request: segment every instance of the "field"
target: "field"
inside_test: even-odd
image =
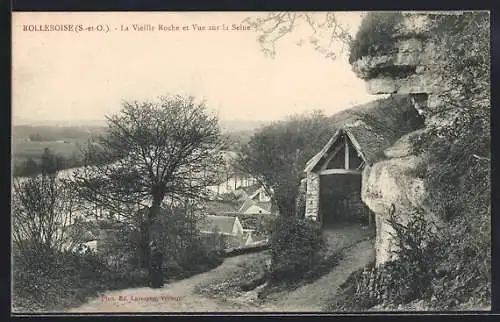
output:
[[[103,132],[103,127],[93,126],[80,126],[36,125],[19,125],[12,128],[12,158],[15,166],[31,158],[36,159],[40,157],[45,148],[49,148],[53,153],[60,155],[66,159],[70,158],[74,155],[78,155],[80,150],[80,146],[85,144],[90,137]]]
[[[74,154],[79,155],[79,146],[85,144],[86,140],[82,139],[66,139],[62,138],[57,141],[27,141],[23,139],[18,139],[14,138],[12,142],[12,156],[14,164],[18,164],[25,161],[29,158],[37,159],[41,156],[45,148],[49,148],[53,152],[69,159]]]

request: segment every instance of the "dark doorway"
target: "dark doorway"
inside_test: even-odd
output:
[[[361,200],[361,173],[357,174],[329,174],[320,176],[320,203],[319,207],[321,222],[324,227],[335,226],[351,222],[368,221],[368,210]]]

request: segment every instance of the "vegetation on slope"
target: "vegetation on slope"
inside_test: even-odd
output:
[[[429,114],[432,120],[421,134],[412,140],[415,153],[420,155],[422,162],[416,175],[424,179],[427,195],[428,211],[438,215],[444,223],[439,229],[434,229],[425,210],[418,209],[405,226],[397,218],[397,204],[389,222],[396,231],[396,239],[399,243],[398,260],[376,268],[367,268],[364,273],[359,272],[348,282],[344,291],[350,294],[343,303],[337,303],[337,308],[349,310],[367,309],[375,305],[384,308],[396,308],[417,301],[423,301],[424,307],[432,309],[468,309],[491,305],[491,187],[490,172],[491,148],[490,144],[489,37],[489,17],[487,13],[466,13],[459,15],[431,16],[431,40],[439,45],[439,63],[434,66],[435,74],[442,79],[443,91],[440,95],[442,103]]]
[[[362,21],[360,26],[354,39],[350,44],[349,53],[349,63],[351,64],[357,60],[365,56],[372,56],[389,54],[394,47],[394,41],[393,37],[396,32],[397,24],[402,21],[403,17],[400,12],[369,12]]]

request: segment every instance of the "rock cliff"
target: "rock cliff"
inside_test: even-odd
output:
[[[375,213],[376,231],[376,239],[375,243],[376,255],[376,263],[380,264],[390,260],[394,259],[392,251],[395,250],[395,242],[390,234],[394,232],[391,227],[387,222],[390,206],[394,205],[404,224],[414,211],[421,209],[425,207],[425,189],[423,180],[416,175],[417,169],[421,160],[421,156],[413,155],[408,143],[408,139],[413,133],[413,132],[396,142],[392,148],[387,149],[384,153],[387,159],[373,164],[374,165],[365,167],[363,175],[362,190],[362,199],[367,206]]]
[[[427,14],[409,14],[403,13],[398,23],[394,28],[391,37],[391,50],[385,50],[378,54],[373,52],[359,57],[351,63],[353,70],[359,78],[365,80],[368,92],[372,94],[410,94],[412,102],[419,113],[424,116],[427,124],[435,119],[432,108],[439,103],[438,93],[444,90],[439,78],[433,71],[433,66],[440,57],[435,45],[428,41],[427,28]],[[376,264],[380,265],[394,258],[395,242],[391,235],[392,231],[390,225],[386,221],[391,205],[394,205],[396,210],[404,224],[415,211],[425,209],[425,195],[426,191],[423,180],[418,176],[418,170],[424,156],[415,154],[411,145],[411,138],[424,130],[419,130],[408,134],[401,138],[391,147],[384,151],[385,159],[366,167],[363,174],[362,191],[362,200],[376,214]]]

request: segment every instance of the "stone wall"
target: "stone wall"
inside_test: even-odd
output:
[[[307,175],[306,201],[306,210],[305,217],[314,220],[318,220],[319,208],[319,191],[320,185],[319,174],[311,172],[310,171]]]

